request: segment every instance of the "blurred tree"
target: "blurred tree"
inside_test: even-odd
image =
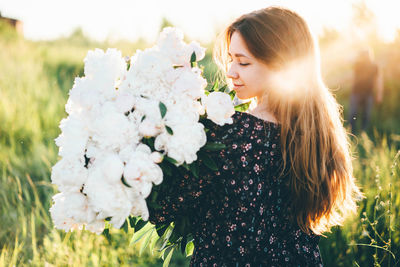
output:
[[[92,42],[89,37],[86,36],[82,28],[77,26],[67,38],[67,41],[75,44],[80,45],[86,46],[91,44]]]

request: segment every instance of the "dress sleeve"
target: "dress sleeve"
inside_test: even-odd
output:
[[[218,160],[219,151],[208,150],[203,148],[198,154],[199,158],[194,165],[194,169],[187,170],[184,167],[174,168],[173,175],[164,175],[164,180],[160,186],[155,190],[157,193],[156,198],[156,206],[148,205],[149,213],[149,221],[154,224],[167,223],[177,220],[181,216],[191,216],[198,211],[202,202],[201,199],[211,192],[212,188],[210,188],[213,182],[213,178],[218,174],[221,164]],[[206,130],[207,142],[222,144],[221,136],[226,126],[219,126],[209,121],[204,123]],[[207,158],[214,161],[218,170],[213,170],[209,168],[210,164],[206,164],[201,158],[200,153],[206,154]],[[148,197],[151,199],[154,192]]]

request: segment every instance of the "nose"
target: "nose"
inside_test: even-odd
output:
[[[235,71],[231,68],[233,67],[229,67],[227,74],[227,77],[231,79],[235,79],[239,78],[239,74]]]

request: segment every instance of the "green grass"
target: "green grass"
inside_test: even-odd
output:
[[[64,106],[75,76],[82,75],[84,58],[88,50],[97,47],[106,48],[112,46],[107,43],[101,44],[83,40],[75,36],[73,40],[59,40],[51,42],[31,42],[21,38],[5,26],[0,24],[0,186],[0,266],[161,266],[162,262],[156,253],[146,251],[139,257],[139,243],[133,246],[129,245],[133,233],[131,228],[128,233],[112,230],[112,240],[84,231],[67,234],[54,228],[48,211],[51,204],[51,197],[58,191],[50,181],[51,166],[58,160],[54,139],[59,135],[58,123],[65,115]],[[400,146],[399,130],[400,126],[399,117],[400,81],[388,75],[385,105],[375,110],[371,129],[367,133],[353,139],[354,161],[355,176],[366,197],[360,204],[357,214],[347,220],[343,227],[335,229],[321,240],[320,248],[326,266],[393,266],[400,261],[400,194],[400,178],[398,150]],[[112,45],[122,50],[124,55],[131,55],[138,48],[142,48],[146,45],[122,43]],[[207,67],[205,73],[210,82],[216,69],[210,60],[211,56],[208,49],[208,54],[201,64]],[[171,266],[187,266],[190,261],[177,253],[173,257]],[[340,102],[347,108],[348,86],[337,92]]]

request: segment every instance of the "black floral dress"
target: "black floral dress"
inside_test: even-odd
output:
[[[149,208],[151,223],[171,221],[181,215],[189,216],[191,220],[195,249],[189,266],[322,266],[322,261],[318,245],[319,236],[304,233],[296,224],[291,223],[289,208],[290,197],[288,188],[279,176],[282,162],[280,147],[280,128],[278,124],[264,121],[248,113],[234,112],[233,123],[222,126],[210,125],[211,129],[207,134],[207,141],[222,143],[226,145],[225,149],[215,152],[217,157],[218,171],[212,171],[207,168],[201,168],[199,179],[188,173],[177,179],[176,189],[174,193],[163,197],[159,204],[163,207],[160,211]]]

